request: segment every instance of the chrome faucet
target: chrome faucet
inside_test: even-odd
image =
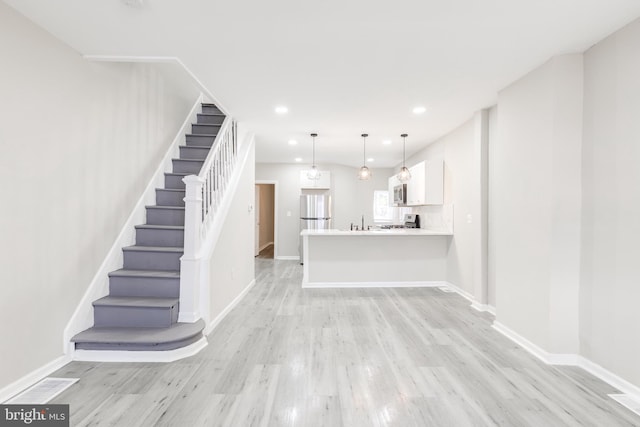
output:
[[[362,221],[361,224],[362,224],[361,226],[361,230],[365,231],[363,230],[365,230],[364,221],[364,215],[362,215],[361,220]]]

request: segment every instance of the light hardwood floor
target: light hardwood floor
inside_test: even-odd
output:
[[[545,365],[491,328],[492,316],[472,310],[462,297],[431,288],[301,290],[301,267],[297,262],[256,259],[257,284],[209,337],[209,346],[196,356],[169,364],[120,364],[73,362],[51,376],[80,377],[80,381],[53,401],[70,404],[72,425],[161,426],[461,426],[640,426],[640,418],[606,396],[617,391],[578,368],[558,368]]]

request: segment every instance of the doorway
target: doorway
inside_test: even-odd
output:
[[[255,230],[255,253],[256,257],[263,258],[274,259],[276,252],[276,220],[275,216],[276,208],[276,187],[275,183],[261,182],[257,182],[255,186],[255,207],[256,205],[255,216],[256,223]]]

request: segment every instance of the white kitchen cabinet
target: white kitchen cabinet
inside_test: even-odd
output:
[[[407,206],[432,205],[442,205],[444,200],[443,194],[444,190],[444,162],[441,160],[428,160],[419,163],[409,168],[411,174],[411,178],[407,184]]]
[[[331,189],[331,175],[330,171],[320,171],[320,178],[316,180],[312,180],[307,177],[307,170],[301,170],[300,173],[300,189]]]

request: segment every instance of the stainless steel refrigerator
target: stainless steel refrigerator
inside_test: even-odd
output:
[[[308,229],[314,230],[319,229],[331,229],[331,195],[311,194],[313,195],[300,195],[300,231]],[[300,237],[299,250],[301,265],[303,262],[303,250],[302,237]]]

